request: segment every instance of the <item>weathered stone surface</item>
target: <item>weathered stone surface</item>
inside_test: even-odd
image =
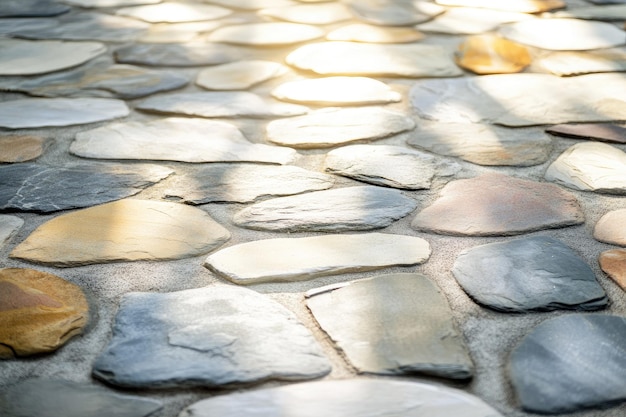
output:
[[[272,7],[276,7],[291,6],[299,3],[289,0],[204,0],[208,3],[216,4],[236,9],[249,10],[259,10],[265,8]]]
[[[205,212],[196,208],[174,203],[126,199],[69,213],[56,217],[40,226],[24,241],[11,252],[10,257],[63,267],[120,261],[180,259],[207,253],[220,246],[230,238],[230,233],[216,222]]]
[[[286,238],[259,240],[232,246],[221,250],[207,257],[204,266],[238,284],[251,284],[276,281],[297,281],[308,280],[319,276],[332,275],[351,272],[375,270],[393,266],[404,266],[420,264],[429,258],[431,250],[427,241],[418,237],[376,233],[358,234],[328,235],[300,238]]]
[[[206,167],[187,175],[174,177],[170,182],[171,186],[165,192],[165,198],[177,198],[188,204],[203,204],[213,202],[231,202],[248,203],[263,197],[292,195],[310,191],[327,189],[333,186],[334,181],[332,176],[319,173],[292,166],[278,166],[218,164]]]
[[[352,365],[361,373],[396,375],[419,373],[454,379],[466,379],[472,377],[473,365],[460,333],[455,326],[451,311],[445,298],[438,289],[426,276],[418,274],[387,275],[309,291],[307,305],[322,328],[345,354]]]
[[[0,413],[6,417],[19,416],[27,416],[50,417],[56,416],[73,417],[107,417],[111,416],[128,417],[147,417],[162,408],[162,402],[137,396],[121,395],[103,388],[64,380],[29,379],[6,388],[0,396]]]
[[[210,21],[191,22],[179,23],[160,23],[152,24],[150,27],[137,41],[143,43],[171,43],[169,44],[185,43],[193,41],[200,33],[209,32],[223,26],[231,24],[236,24],[245,23],[244,19],[234,17]]]
[[[0,107],[0,126],[12,129],[58,126],[65,126],[98,122],[128,116],[129,109],[125,102],[116,99],[94,98],[28,98],[1,102]]]
[[[606,306],[608,302],[605,292],[598,283],[592,270],[574,251],[559,241],[548,237],[537,236],[478,246],[461,253],[455,262],[452,272],[461,286],[474,300],[483,305],[499,311],[520,313],[532,311],[547,311],[560,309],[589,310],[597,310]]]
[[[186,3],[165,2],[157,4],[137,6],[118,9],[116,12],[117,15],[135,18],[151,23],[178,23],[200,21],[219,19],[227,16],[233,13],[232,10],[217,6],[198,3]]]
[[[619,285],[623,289],[626,291],[626,249],[615,249],[607,251],[601,253],[599,257],[599,263],[603,271]]]
[[[596,240],[607,243],[622,246],[626,246],[626,209],[621,209],[617,210],[611,211],[602,216],[595,226],[593,235]]]
[[[434,18],[433,20],[417,25],[416,28],[425,32],[430,32],[452,34],[479,34],[491,31],[505,23],[515,22],[534,18],[533,16],[525,13],[520,13],[494,10],[459,7],[457,8],[451,8],[443,14]]]
[[[57,26],[58,22],[54,19],[49,19],[33,17],[28,17],[24,18],[0,18],[0,35],[10,35],[17,31],[26,29],[31,30],[39,30],[52,27]]]
[[[441,5],[450,6],[473,7],[524,13],[535,13],[551,11],[551,10],[563,8],[567,5],[563,0],[508,0],[505,2],[498,0],[436,0],[436,3]]]
[[[159,388],[164,387],[197,386],[219,387],[227,384],[260,382],[269,379],[300,380],[320,377],[330,372],[330,365],[309,330],[297,320],[294,314],[278,303],[254,291],[233,286],[220,285],[170,293],[130,293],[123,298],[115,321],[111,343],[96,360],[93,367],[93,374],[100,379],[119,386]]]
[[[288,231],[292,232],[303,231],[341,231],[370,230],[386,227],[395,221],[411,213],[416,207],[416,202],[412,199],[403,195],[400,191],[386,188],[370,186],[358,186],[329,190],[312,192],[300,195],[277,198],[254,204],[236,213],[232,221],[239,226],[259,230]]]
[[[315,39],[324,36],[324,31],[314,26],[302,24],[283,22],[266,22],[262,23],[253,23],[241,25],[234,25],[217,29],[208,36],[207,40],[213,42],[219,42],[250,46],[269,46],[290,45]]]
[[[580,7],[568,10],[555,12],[552,16],[556,18],[566,18],[583,19],[607,21],[622,21],[626,20],[626,4],[621,4],[617,5],[609,5],[585,7]]]
[[[328,33],[326,39],[332,41],[362,42],[367,43],[411,43],[423,39],[424,35],[413,28],[407,27],[384,27],[359,23],[343,26]]]
[[[196,80],[196,84],[204,88],[211,90],[244,90],[252,86],[268,80],[286,74],[289,68],[277,62],[258,60],[248,60],[223,64],[204,69],[199,72]]]
[[[118,62],[142,65],[161,66],[174,66],[179,67],[213,65],[221,64],[231,62],[238,59],[242,56],[241,51],[231,46],[216,44],[197,42],[199,43],[177,44],[136,44],[127,46],[116,50],[114,54]]]
[[[442,155],[458,157],[462,159],[479,165],[494,166],[530,166],[543,163],[549,158],[552,147],[552,140],[545,134],[530,135],[524,131],[490,125],[454,123],[433,123],[429,124],[420,124],[419,128],[412,132],[407,144]]]
[[[546,129],[547,132],[553,135],[576,139],[594,140],[596,141],[616,143],[626,143],[626,127],[619,125],[602,123],[600,124],[588,123],[590,124],[564,124],[552,126]]]
[[[63,2],[72,5],[85,8],[100,8],[111,7],[130,6],[148,4],[154,4],[159,3],[163,0],[63,0]]]
[[[626,194],[626,153],[611,145],[595,142],[583,142],[570,147],[557,158],[548,168],[545,174],[546,179],[573,189],[579,190],[622,195]]]
[[[325,161],[325,169],[329,172],[372,184],[410,190],[429,189],[436,170],[435,160],[432,156],[421,152],[415,151],[399,146],[382,145],[378,146],[370,145],[352,145],[333,150],[327,154]]]
[[[32,163],[0,166],[0,210],[13,209],[23,211],[48,212],[92,206],[132,196],[172,174],[172,170],[156,165],[86,164],[57,167]]]
[[[439,80],[418,80],[410,92],[410,100],[420,117],[450,123],[491,123],[509,126],[525,126],[574,122],[590,122],[624,120],[624,108],[626,101],[626,80],[621,74],[594,74],[570,78],[558,78],[551,74],[507,74]]]
[[[0,215],[0,249],[6,244],[17,231],[21,228],[24,223],[22,219],[18,217],[9,215]]]
[[[356,75],[379,76],[418,77],[451,77],[461,75],[462,71],[455,65],[448,51],[443,47],[435,45],[413,44],[386,45],[384,48],[379,45],[353,42],[326,42],[306,45],[297,49],[286,57],[286,63],[300,69],[309,70],[324,75]]]
[[[8,17],[12,18],[25,17],[40,17],[55,16],[66,13],[72,9],[66,5],[47,0],[3,0],[0,4],[0,17]]]
[[[525,180],[494,173],[483,175],[475,178],[452,181],[443,188],[438,199],[434,203],[417,214],[412,223],[413,228],[442,234],[478,236],[513,235],[544,229],[562,227],[584,223],[584,215],[575,197],[571,194],[554,185]]]
[[[131,159],[168,160],[199,163],[204,162],[254,162],[278,164],[290,163],[297,155],[294,149],[250,143],[234,125],[225,122],[190,118],[166,118],[142,122],[121,122],[78,133],[75,140],[70,147],[70,152],[81,157],[104,159]]]
[[[527,48],[521,45],[493,35],[479,35],[468,37],[460,46],[454,57],[458,65],[477,74],[489,74],[512,73],[520,72],[531,63],[531,57]]]
[[[89,319],[89,307],[85,296],[79,287],[55,275],[31,269],[7,268],[0,270],[0,320],[3,324],[0,328],[0,358],[10,358],[54,351],[63,345],[72,337],[81,334]]]
[[[366,107],[364,108],[334,109],[324,109],[304,116],[272,121],[267,126],[267,138],[270,142],[298,148],[318,148],[329,147],[351,142],[383,138],[415,128],[415,122],[406,115],[381,108]]]
[[[555,52],[539,59],[537,64],[552,73],[559,76],[570,76],[583,74],[609,72],[621,72],[626,71],[626,52],[620,49],[605,50],[578,52],[573,51]]]
[[[298,4],[296,5],[262,9],[259,13],[260,15],[295,23],[299,23],[317,25],[323,25],[337,23],[346,20],[351,19],[352,15],[345,5],[337,3],[324,3],[320,4]]]
[[[445,11],[445,8],[429,2],[421,1],[369,0],[347,0],[345,2],[350,8],[356,18],[369,23],[386,26],[409,26],[429,20]]]
[[[624,349],[626,342],[626,318],[617,316],[598,315],[569,315],[546,320],[525,337],[512,353],[510,360],[510,372],[513,385],[523,408],[531,412],[546,413],[561,413],[578,411],[590,407],[605,407],[626,400],[626,387],[623,383],[626,378],[626,356]]]
[[[9,136],[0,136],[0,162],[5,163],[12,163],[29,161],[38,158],[43,152],[46,141],[42,137],[29,135],[11,135]]]

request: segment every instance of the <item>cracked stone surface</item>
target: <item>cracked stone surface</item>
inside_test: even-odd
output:
[[[44,138],[38,136],[28,135],[8,135],[6,136],[0,136],[0,162],[5,163],[13,163],[30,161],[36,159],[41,156],[46,146],[47,142]]]
[[[577,139],[593,140],[597,141],[613,143],[626,143],[626,127],[619,125],[601,123],[603,124],[588,123],[590,124],[565,124],[552,126],[546,129],[546,132],[556,136],[560,136],[568,138]]]
[[[23,225],[24,221],[20,218],[16,216],[8,215],[0,215],[0,249],[7,244],[10,240]]]
[[[596,224],[594,230],[593,235],[595,239],[603,242],[620,246],[626,246],[626,209],[618,209],[604,214]]]
[[[607,251],[601,253],[599,257],[599,263],[603,271],[617,284],[626,292],[626,249],[615,249]]]

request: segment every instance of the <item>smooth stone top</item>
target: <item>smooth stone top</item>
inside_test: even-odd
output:
[[[257,84],[282,75],[288,72],[288,68],[280,63],[270,61],[256,60],[247,60],[217,65],[204,69],[199,72],[196,80],[196,84],[204,88],[211,90],[244,90]]]
[[[251,46],[272,46],[289,45],[307,41],[322,37],[325,34],[323,30],[314,26],[296,23],[280,22],[265,22],[263,23],[252,23],[240,25],[233,25],[217,29],[208,36],[207,40],[213,42],[219,42]]]
[[[567,124],[557,125],[546,128],[546,132],[554,135],[576,139],[594,140],[603,142],[620,143],[626,143],[626,127],[620,125],[610,124],[588,123],[590,124]]]
[[[615,249],[602,252],[599,257],[599,263],[603,271],[611,278],[626,292],[626,249]]]
[[[8,136],[0,136],[0,162],[5,163],[12,163],[29,161],[38,158],[43,152],[46,142],[44,138],[38,136],[26,135],[12,135]]]
[[[259,13],[259,15],[278,19],[290,22],[317,25],[322,25],[331,24],[351,19],[352,15],[345,5],[337,3],[323,3],[321,4],[300,4],[296,5],[262,9]]]
[[[15,216],[9,215],[0,215],[0,249],[4,246],[19,229],[23,226],[24,222],[21,218]]]
[[[181,44],[135,44],[120,48],[115,51],[114,56],[118,62],[143,65],[160,66],[169,66],[180,67],[214,65],[227,63],[240,59],[242,55],[241,51],[233,47],[227,45],[215,44],[200,42]]]
[[[217,6],[205,4],[187,3],[163,2],[163,3],[152,5],[145,5],[118,9],[115,14],[138,19],[151,23],[178,23],[200,21],[219,19],[227,16],[233,13],[232,10]]]
[[[136,41],[138,42],[152,44],[156,43],[183,44],[193,41],[202,33],[209,32],[214,30],[220,27],[232,24],[246,22],[243,18],[233,17],[210,21],[187,22],[181,23],[158,23],[152,24],[148,30]]]
[[[622,21],[626,20],[626,4],[619,4],[617,5],[609,5],[585,7],[580,7],[569,10],[555,12],[552,16],[556,18],[563,18],[586,19],[592,20],[615,21]]]
[[[105,8],[112,7],[129,6],[149,4],[156,4],[161,2],[163,0],[63,0],[63,2],[72,5],[85,8]]]
[[[586,51],[580,52],[572,51],[554,52],[536,61],[539,66],[558,76],[569,76],[593,73],[614,72],[622,72],[626,71],[626,51],[619,49],[609,49],[607,50]]]
[[[417,25],[416,29],[426,32],[430,32],[452,34],[479,34],[491,31],[495,29],[504,23],[515,22],[534,18],[530,14],[493,10],[472,8],[458,7],[456,8],[451,8],[443,14],[434,18],[433,20]]]
[[[0,17],[18,18],[21,17],[40,17],[55,16],[69,12],[71,9],[69,6],[48,0],[3,0],[0,3]]]
[[[476,36],[468,37],[460,46],[455,55],[456,62],[460,66],[477,74],[488,74],[511,73],[520,72],[531,63],[532,59],[529,50],[524,46],[493,35],[478,35]]]
[[[566,7],[566,3],[562,0],[509,0],[505,1],[497,0],[436,0],[435,2],[441,5],[450,6],[473,7],[524,13],[538,13]]]
[[[595,226],[593,235],[596,240],[607,243],[622,246],[626,246],[626,209],[620,209],[611,211],[602,216]]]
[[[423,1],[370,0],[346,0],[346,2],[357,19],[370,23],[383,26],[409,26],[429,20],[445,11],[445,8],[429,2]]]
[[[328,33],[326,39],[332,41],[362,42],[367,43],[411,43],[423,39],[424,35],[413,28],[407,27],[384,27],[360,23],[343,26]]]

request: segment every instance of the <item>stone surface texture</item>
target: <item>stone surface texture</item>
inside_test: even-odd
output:
[[[415,29],[408,27],[388,27],[373,25],[362,23],[353,23],[355,24],[346,25],[332,31],[327,34],[326,39],[332,41],[360,42],[369,43],[380,43],[384,44],[391,43],[411,43],[423,39],[424,35]]]
[[[16,216],[8,215],[0,215],[0,250],[8,242],[23,225],[24,221],[20,218]]]
[[[46,144],[46,140],[42,137],[29,135],[9,135],[5,136],[0,136],[0,163],[9,163],[24,162],[36,159],[43,153]]]
[[[339,22],[350,19],[352,15],[346,6],[342,4],[329,2],[330,3],[312,4],[305,4],[262,9],[259,13],[260,15],[290,22],[317,25],[325,25]]]
[[[130,45],[117,49],[114,54],[117,61],[121,63],[127,63],[141,65],[183,67],[224,64],[235,61],[241,57],[241,51],[227,45],[193,42],[181,44],[166,44],[158,43],[136,44]]]
[[[205,4],[186,3],[166,2],[157,4],[137,6],[119,9],[116,13],[117,15],[135,18],[151,23],[179,23],[199,21],[219,19],[232,14],[232,10],[217,6]]]
[[[601,253],[599,257],[599,263],[603,271],[611,278],[626,292],[626,249],[615,249],[607,251]]]
[[[626,71],[626,52],[621,49],[607,49],[609,50],[585,51],[581,52],[575,51],[554,52],[536,61],[538,65],[558,76],[570,76],[593,73],[614,72],[621,72]]]
[[[473,7],[524,13],[535,13],[544,12],[565,7],[566,3],[561,0],[509,0],[505,2],[497,0],[436,0],[436,3],[441,5],[450,6]]]
[[[383,0],[346,0],[346,2],[357,19],[370,23],[382,26],[408,26],[427,21],[444,12],[445,8],[429,2],[421,1],[405,1]]]
[[[493,35],[478,35],[467,38],[460,46],[455,56],[458,65],[477,74],[492,74],[515,73],[520,72],[531,63],[532,59],[529,50],[524,46]]]
[[[274,46],[295,44],[311,40],[322,37],[324,33],[321,29],[314,26],[302,24],[285,22],[269,22],[265,23],[253,23],[241,25],[236,25],[220,28],[210,34],[207,38],[210,42],[220,42],[238,45],[255,46]]]
[[[618,209],[604,214],[596,224],[593,233],[594,238],[602,242],[622,246],[626,246],[626,209]]]
[[[556,136],[560,136],[568,138],[577,139],[593,140],[597,141],[622,144],[626,142],[626,127],[620,125],[600,123],[591,123],[587,124],[565,124],[552,126],[546,129],[546,132]]]
[[[9,17],[13,18],[18,17],[36,17],[55,16],[69,12],[71,9],[66,5],[47,0],[4,0],[0,6],[0,17]]]
[[[199,73],[195,83],[204,88],[211,90],[243,90],[265,81],[285,74],[289,70],[285,66],[276,62],[256,60],[240,61],[219,65],[204,69]]]
[[[515,22],[532,19],[532,15],[521,13],[483,9],[459,7],[449,9],[443,14],[436,17],[432,20],[415,26],[419,31],[452,34],[464,34],[469,35],[485,33],[493,30],[505,23]]]

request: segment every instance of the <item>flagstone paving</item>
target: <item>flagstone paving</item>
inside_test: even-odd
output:
[[[0,0],[0,358],[0,417],[120,416],[129,417],[254,416],[533,417],[539,414],[584,417],[623,417],[626,413],[624,340],[626,336],[626,31],[621,0]]]

